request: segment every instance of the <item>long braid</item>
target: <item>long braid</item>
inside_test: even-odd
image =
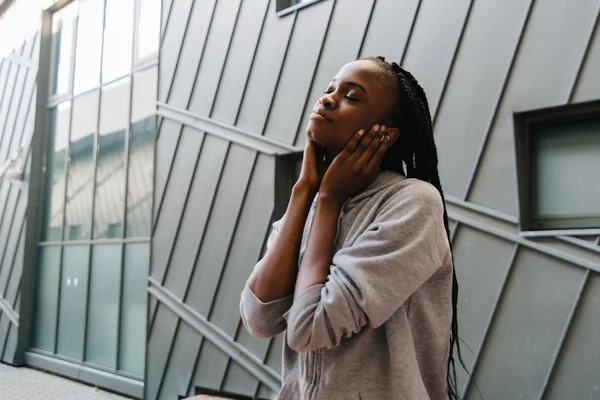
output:
[[[425,92],[413,75],[394,62],[388,64],[383,57],[372,57],[367,59],[378,63],[389,79],[391,87],[395,87],[397,92],[397,104],[391,112],[390,122],[399,128],[401,132],[401,138],[395,144],[389,148],[383,161],[383,167],[392,170],[403,173],[406,177],[419,179],[430,183],[438,190],[442,198],[444,206],[443,220],[445,229],[450,243],[450,231],[447,210],[438,170],[439,159],[433,133],[431,116]],[[454,260],[452,255],[453,274],[452,279],[452,315],[450,340],[450,348],[448,358],[448,394],[450,399],[458,399],[458,394],[454,348],[456,349],[460,363],[465,367],[462,357],[458,336],[457,306],[458,298],[458,284],[454,266]],[[402,166],[406,165],[406,173]]]

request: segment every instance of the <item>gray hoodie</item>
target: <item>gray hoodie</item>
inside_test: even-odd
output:
[[[367,189],[347,202],[341,213],[328,282],[308,288],[294,302],[292,296],[268,303],[261,302],[247,285],[241,296],[240,310],[246,328],[257,337],[272,337],[286,330],[286,337],[283,354],[283,386],[277,399],[327,400],[346,399],[364,400],[407,399],[447,399],[447,365],[452,308],[451,303],[452,265],[450,249],[443,223],[443,204],[438,191],[431,184],[418,180],[405,178],[397,173],[387,171],[382,173]],[[301,251],[302,258],[315,207],[313,203],[304,232]],[[273,242],[281,222],[275,222],[269,243]]]

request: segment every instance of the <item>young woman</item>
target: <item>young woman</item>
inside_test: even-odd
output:
[[[240,310],[247,329],[256,336],[271,337],[286,330],[283,358],[283,386],[278,399],[357,399],[368,400],[397,399],[445,399],[455,397],[452,351],[457,337],[456,312],[457,288],[448,236],[448,221],[437,167],[438,160],[428,105],[424,91],[412,75],[396,64],[378,57],[351,62],[342,68],[315,105],[307,129],[307,141],[300,178],[295,184],[285,216],[274,224],[266,255],[256,266],[242,294]]]

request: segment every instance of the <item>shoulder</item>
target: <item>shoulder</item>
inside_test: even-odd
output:
[[[420,211],[427,213],[438,214],[443,214],[444,204],[440,193],[435,186],[427,182],[417,179],[410,178],[399,180],[389,187],[382,203],[383,209],[402,210],[403,214],[411,210]]]

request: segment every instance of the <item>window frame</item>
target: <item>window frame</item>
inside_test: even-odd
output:
[[[563,234],[576,234],[580,235],[600,233],[600,215],[587,215],[577,216],[567,215],[545,216],[537,214],[537,208],[538,194],[531,184],[535,182],[535,148],[533,142],[533,137],[540,129],[557,124],[566,124],[592,120],[597,120],[600,116],[600,100],[514,113],[514,137],[517,173],[519,208],[520,213],[519,221],[522,236],[541,236]],[[584,218],[584,223],[580,222]]]

